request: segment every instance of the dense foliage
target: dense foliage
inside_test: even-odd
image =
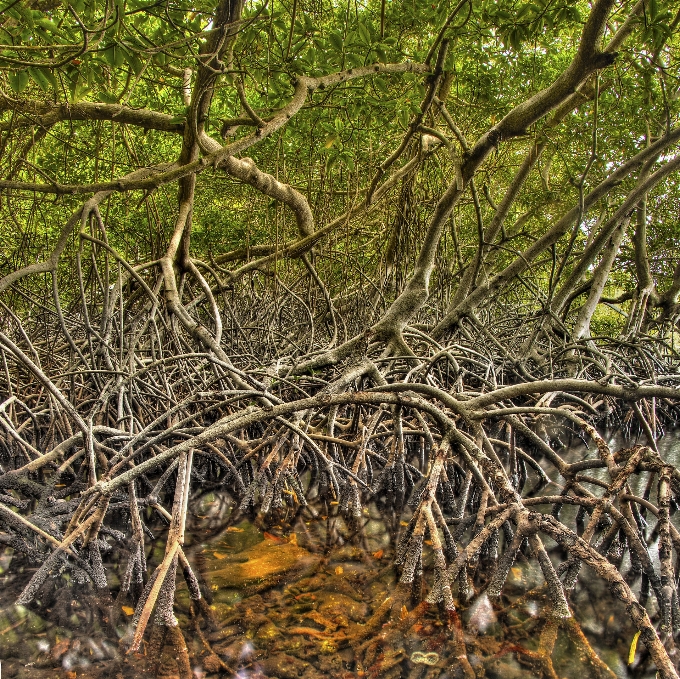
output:
[[[71,187],[115,181],[136,168],[174,161],[180,153],[188,100],[183,94],[183,70],[195,72],[212,30],[214,7],[128,3],[30,5],[10,2],[3,14],[3,175],[10,182],[36,183],[62,197],[50,210],[38,206],[32,192],[5,193],[3,239],[6,272],[32,260],[53,243],[63,221],[76,204]],[[458,133],[471,145],[531,95],[550,85],[572,60],[589,7],[581,3],[540,2],[504,6],[500,3],[374,3],[337,6],[295,2],[292,7],[265,3],[246,6],[227,60],[219,61],[217,86],[203,125],[207,134],[231,142],[242,139],[288,104],[296,75],[318,77],[374,63],[428,63],[434,67],[438,37],[448,41],[436,95],[446,103]],[[411,272],[434,205],[453,177],[456,160],[466,152],[434,104],[423,118],[421,108],[431,76],[381,73],[314,93],[287,123],[248,142],[257,166],[302,191],[312,207],[318,228],[363,199],[384,161],[411,135],[397,164],[423,154],[418,170],[367,215],[334,228],[319,246],[324,252],[318,263],[331,294],[352,305],[370,300],[375,321]],[[429,302],[441,311],[455,292],[458,276],[474,259],[480,224],[488,225],[513,176],[533,146],[540,157],[487,246],[478,274],[486,277],[502,269],[579,200],[620,165],[674,126],[679,91],[674,7],[651,1],[648,7],[614,6],[605,26],[604,45],[627,20],[614,65],[579,85],[581,96],[570,98],[568,109],[551,118],[547,109],[511,140],[496,144],[476,176],[476,198],[468,192],[459,199],[443,234]],[[191,234],[196,255],[217,257],[237,248],[287,243],[296,236],[295,220],[281,203],[209,169],[200,174]],[[112,245],[133,263],[158,257],[165,249],[175,208],[174,185],[165,178],[150,190],[107,201],[107,232]],[[529,290],[520,284],[516,292],[522,302],[543,306],[555,287],[553,259],[564,277],[581,253],[596,220],[610,215],[635,183],[634,172],[584,212],[574,238],[566,236],[533,257]],[[676,261],[678,200],[672,176],[657,188],[647,208],[648,267],[659,295],[670,287]],[[598,308],[595,326],[607,334],[621,330],[638,280],[631,227],[624,239],[606,294],[624,306]],[[439,149],[424,155],[422,134]],[[254,118],[242,106],[244,98]]]

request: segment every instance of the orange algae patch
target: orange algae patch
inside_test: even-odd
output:
[[[298,577],[303,572],[312,572],[322,560],[317,556],[300,547],[293,541],[288,542],[265,533],[265,540],[241,552],[230,554],[213,552],[213,559],[206,559],[205,574],[213,590],[222,589],[263,589],[278,584],[286,579],[289,573]]]

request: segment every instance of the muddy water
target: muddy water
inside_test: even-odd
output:
[[[195,506],[186,551],[209,598],[209,621],[195,624],[186,587],[179,575],[175,612],[186,639],[196,679],[235,677],[239,679],[305,679],[370,677],[416,679],[468,679],[455,639],[464,641],[470,671],[476,676],[507,679],[548,676],[540,655],[547,631],[541,571],[533,562],[519,559],[510,571],[502,605],[477,596],[468,606],[459,600],[457,615],[449,621],[434,607],[419,606],[408,598],[398,609],[393,606],[396,582],[390,563],[393,555],[388,529],[374,505],[365,510],[363,534],[357,537],[329,507],[315,519],[261,529],[246,520],[207,538],[225,516],[225,498],[208,494]],[[61,574],[43,603],[28,610],[9,605],[31,573],[6,551],[0,555],[0,651],[3,677],[34,679],[118,678],[149,677],[143,655],[125,656],[118,642],[127,633],[133,608],[120,602],[98,600]],[[552,657],[556,676],[571,679],[590,677],[654,677],[655,672],[641,666],[645,649],[639,649],[631,667],[627,663],[634,631],[623,609],[612,600],[603,582],[585,568],[571,599],[579,625],[556,624]],[[672,435],[658,442],[663,457],[677,464],[680,460],[680,437]],[[158,672],[161,677],[178,677],[178,670],[171,648],[166,646]],[[163,536],[150,547],[149,562],[155,565],[163,555]],[[112,560],[106,565],[110,586],[116,590],[120,566]],[[597,454],[575,445],[568,453],[570,459],[587,459]],[[431,558],[426,547],[424,560],[426,585]],[[617,450],[624,442],[611,438],[612,448]],[[635,485],[632,492],[642,495],[645,487]],[[603,475],[595,468],[591,476]]]

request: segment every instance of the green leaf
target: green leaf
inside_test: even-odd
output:
[[[353,172],[355,168],[355,164],[353,156],[350,152],[344,152],[340,154],[340,158],[350,171]]]
[[[29,81],[29,74],[25,69],[20,71],[9,71],[8,76],[10,86],[15,93],[20,94],[24,91]]]
[[[126,61],[127,51],[121,45],[116,45],[114,48],[114,66],[118,68],[122,67]]]
[[[376,77],[374,80],[375,85],[378,90],[386,94],[389,92],[388,87],[384,79],[380,77]]]
[[[516,15],[516,20],[520,21],[532,14],[534,10],[534,6],[530,3],[521,6]]]
[[[332,32],[329,36],[329,40],[333,48],[342,53],[343,47],[343,39],[341,35],[336,32]]]
[[[326,172],[329,173],[337,162],[339,156],[335,155],[329,155],[329,156],[326,162]]]
[[[407,128],[409,124],[409,111],[405,108],[401,108],[398,113],[398,117],[399,121],[404,128]]]
[[[359,22],[358,25],[358,33],[362,41],[367,44],[367,45],[371,43],[370,33],[367,27],[363,23]]]
[[[114,104],[118,102],[118,97],[115,93],[104,91],[99,91],[99,99],[105,103]]]
[[[143,64],[142,62],[136,53],[125,49],[124,58],[130,66],[135,74],[135,75],[139,75],[143,69]]]
[[[516,26],[510,30],[507,35],[507,40],[510,46],[517,52],[521,51],[521,49],[524,37],[524,29],[520,26]]]
[[[35,21],[36,25],[53,34],[60,37],[64,35],[63,34],[54,22],[48,19],[42,18]]]
[[[72,102],[77,100],[76,96],[78,91],[78,80],[77,76],[69,80],[69,89],[71,96]]]
[[[52,73],[52,72],[47,69],[36,67],[31,67],[27,70],[31,77],[41,89],[45,92],[49,91],[52,88],[57,89],[57,84],[56,79]]]
[[[131,53],[120,43],[114,43],[106,48],[103,54],[105,59],[112,67],[121,68],[127,61]]]
[[[575,23],[579,23],[581,20],[580,10],[576,7],[570,7],[567,11],[570,20]]]
[[[22,3],[18,3],[13,7],[23,20],[30,29],[34,28],[35,24],[32,12],[23,6]]]
[[[648,0],[648,16],[649,20],[653,22],[655,20],[658,13],[658,5],[657,0]]]
[[[115,45],[112,45],[104,50],[103,55],[106,62],[111,66],[115,66]]]

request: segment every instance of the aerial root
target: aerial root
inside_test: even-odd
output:
[[[625,388],[600,371],[592,350],[578,354],[585,364],[580,379],[565,377],[572,368],[554,360],[550,375],[529,380],[505,357],[488,352],[487,335],[461,334],[445,345],[435,343],[422,331],[405,332],[413,351],[398,357],[363,339],[362,354],[343,354],[343,362],[300,373],[294,361],[263,366],[247,358],[236,368],[229,356],[244,356],[236,328],[217,345],[205,327],[187,329],[193,307],[174,289],[176,315],[157,297],[166,280],[151,266],[137,298],[120,308],[123,272],[97,316],[96,305],[82,304],[84,332],[48,359],[46,343],[26,342],[28,334],[15,327],[16,343],[2,340],[0,376],[9,395],[0,406],[0,510],[6,519],[0,540],[41,564],[25,585],[18,602],[35,607],[37,592],[50,589],[54,574],[67,570],[79,586],[106,595],[107,551],[114,547],[126,553],[115,608],[135,604],[126,647],[139,650],[150,622],[149,640],[158,659],[167,641],[186,670],[186,659],[173,611],[178,568],[187,585],[194,627],[200,618],[211,628],[219,625],[205,599],[204,585],[182,544],[191,505],[213,492],[220,510],[192,520],[212,522],[215,533],[248,517],[262,529],[287,521],[292,531],[302,518],[311,545],[320,516],[333,528],[323,535],[330,550],[335,540],[367,546],[372,537],[362,530],[366,522],[381,519],[391,537],[398,584],[365,624],[347,631],[344,639],[369,671],[386,645],[436,609],[448,623],[451,647],[466,677],[472,672],[456,610],[483,601],[493,608],[533,563],[546,582],[546,615],[563,622],[596,667],[595,655],[573,629],[566,592],[578,587],[583,563],[604,578],[624,605],[664,679],[676,677],[671,660],[680,623],[673,562],[680,547],[680,535],[669,517],[680,501],[680,472],[656,451],[655,432],[677,415],[677,377],[666,360],[641,345],[607,350],[611,365],[636,367]],[[649,444],[613,452],[601,432],[602,422],[615,416],[653,440]],[[576,461],[565,452],[569,438],[592,445]],[[160,531],[167,546],[147,562],[147,547]],[[206,302],[206,321],[217,333],[216,298]],[[658,605],[659,618],[648,619],[643,606],[653,597]],[[381,668],[393,673],[407,658],[394,656]],[[208,296],[197,277],[189,271],[201,292],[193,299],[198,308]],[[633,568],[623,577],[620,566],[627,551]],[[541,673],[552,676],[549,662],[536,658]],[[630,399],[639,401],[638,411],[627,420]],[[629,587],[642,577],[639,602]],[[659,562],[655,563],[649,548],[658,540]],[[431,670],[420,667],[412,676],[426,677]],[[100,285],[93,268],[89,285]]]

